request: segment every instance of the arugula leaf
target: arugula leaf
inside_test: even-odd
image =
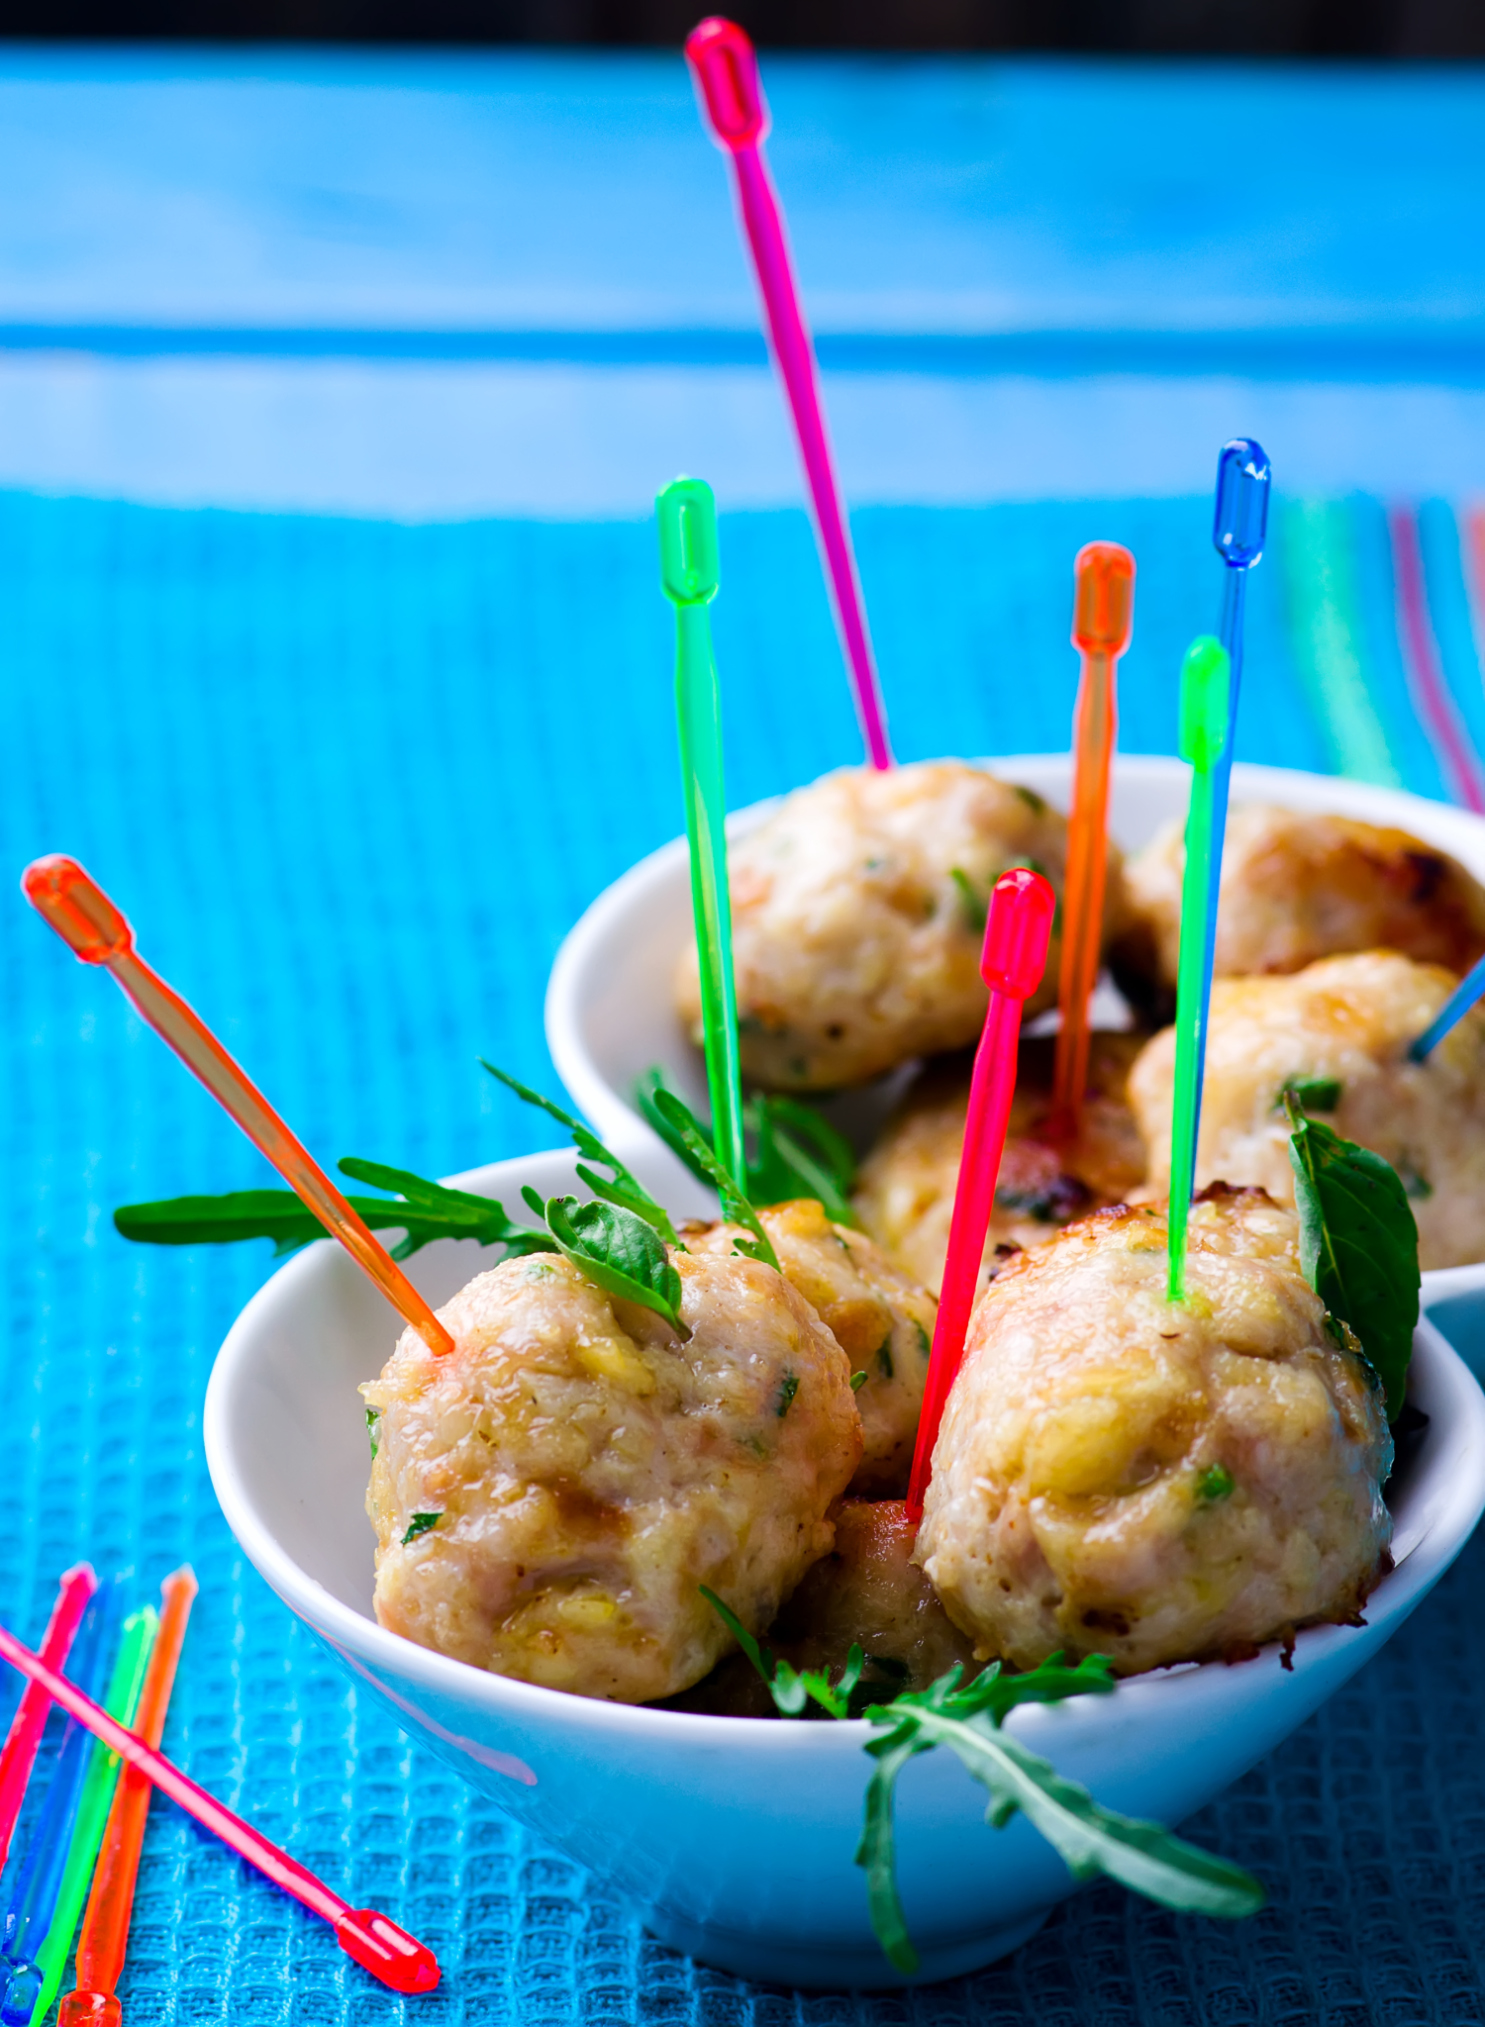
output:
[[[415,1512],[402,1539],[401,1545],[409,1545],[423,1534],[436,1528],[443,1516],[441,1512]]]
[[[638,1217],[653,1226],[666,1243],[684,1250],[667,1211],[659,1204],[618,1157],[583,1122],[513,1076],[480,1057],[482,1067],[526,1103],[538,1108],[567,1129],[579,1153],[589,1162],[596,1162],[611,1171],[610,1178],[603,1178],[579,1163],[577,1177],[599,1198]]]
[[[745,1193],[751,1204],[765,1206],[802,1197],[816,1197],[832,1221],[855,1227],[860,1222],[849,1199],[858,1168],[851,1144],[811,1105],[787,1097],[759,1093],[745,1100],[744,1119],[755,1150],[748,1160]],[[667,1089],[661,1068],[653,1067],[635,1084],[634,1099],[642,1117],[701,1182],[712,1183],[712,1172],[695,1157],[687,1143],[656,1104],[656,1093]],[[707,1130],[695,1121],[704,1138]]]
[[[950,868],[950,876],[957,890],[967,925],[974,934],[983,936],[988,916],[988,899],[980,894],[964,870],[958,866]]]
[[[1081,1785],[1059,1775],[1051,1764],[999,1729],[1004,1716],[1020,1701],[1052,1702],[1080,1693],[1107,1693],[1116,1688],[1105,1657],[1093,1656],[1071,1669],[1056,1655],[1026,1675],[1006,1677],[994,1663],[964,1690],[958,1687],[962,1669],[957,1665],[925,1691],[905,1694],[867,1715],[885,1734],[865,1747],[876,1763],[867,1790],[862,1836],[855,1861],[865,1869],[873,1926],[891,1963],[907,1973],[918,1967],[895,1885],[893,1803],[897,1778],[911,1757],[946,1743],[991,1796],[986,1820],[998,1829],[1019,1809],[1063,1858],[1078,1879],[1102,1872],[1159,1903],[1176,1909],[1235,1919],[1263,1906],[1263,1889],[1248,1873],[1171,1835],[1162,1826],[1106,1811]]]
[[[610,1295],[646,1307],[658,1315],[684,1340],[692,1335],[680,1316],[682,1281],[654,1227],[624,1207],[603,1202],[585,1203],[569,1196],[549,1199],[544,1207],[546,1222],[559,1251]]]
[[[365,1410],[365,1418],[372,1459],[374,1462],[380,1449],[377,1428],[380,1417],[380,1410],[368,1406]]]
[[[402,1193],[400,1198],[351,1196],[347,1199],[371,1230],[401,1229],[405,1236],[392,1250],[392,1257],[403,1260],[427,1244],[442,1238],[472,1239],[483,1245],[504,1244],[512,1256],[553,1248],[545,1235],[510,1222],[499,1202],[425,1180],[408,1171],[347,1157],[338,1166],[349,1177]],[[274,1239],[276,1258],[325,1235],[323,1225],[291,1190],[262,1189],[216,1195],[190,1196],[120,1207],[113,1213],[116,1229],[131,1242],[164,1244],[227,1243],[262,1237]]]
[[[734,1251],[780,1271],[777,1255],[753,1208],[725,1167],[717,1158],[701,1132],[693,1115],[677,1095],[662,1087],[653,1092],[656,1110],[682,1141],[693,1159],[705,1172],[717,1190],[726,1221],[743,1225],[754,1236],[734,1241]]]
[[[788,1661],[776,1657],[748,1631],[727,1605],[707,1586],[698,1586],[701,1595],[724,1622],[757,1673],[769,1689],[776,1707],[784,1717],[801,1717],[812,1701],[831,1718],[840,1721],[861,1714],[852,1704],[861,1692],[863,1673],[869,1665],[885,1673],[893,1673],[902,1666],[866,1656],[858,1644],[852,1644],[839,1679],[832,1685],[827,1669],[796,1671]]]
[[[1292,1095],[1286,1094],[1285,1107],[1291,1132],[1290,1149],[1301,1226],[1300,1247],[1303,1272],[1329,1312],[1351,1328],[1384,1388],[1389,1419],[1394,1422],[1402,1409],[1420,1298],[1417,1226],[1402,1182],[1388,1163],[1375,1153],[1339,1137],[1329,1126],[1307,1118]]]

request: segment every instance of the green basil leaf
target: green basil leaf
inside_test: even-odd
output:
[[[1339,1137],[1330,1127],[1306,1117],[1292,1096],[1286,1096],[1286,1110],[1291,1131],[1290,1149],[1301,1228],[1301,1261],[1304,1273],[1328,1311],[1351,1328],[1384,1387],[1389,1418],[1395,1421],[1403,1406],[1420,1294],[1417,1226],[1404,1186],[1391,1166],[1377,1154]]]
[[[682,1339],[691,1335],[680,1316],[682,1281],[654,1227],[630,1211],[604,1202],[584,1203],[571,1196],[547,1200],[545,1218],[559,1251],[609,1294],[646,1307],[663,1318]]]

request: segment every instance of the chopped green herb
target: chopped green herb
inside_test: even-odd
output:
[[[1024,1701],[1052,1702],[1083,1693],[1110,1693],[1116,1688],[1105,1657],[1091,1656],[1072,1669],[1057,1654],[1026,1675],[1005,1676],[995,1662],[963,1689],[959,1663],[924,1692],[900,1694],[890,1705],[868,1712],[873,1725],[886,1733],[865,1747],[876,1763],[867,1791],[864,1828],[855,1861],[865,1869],[873,1926],[893,1966],[911,1973],[919,1961],[908,1934],[895,1884],[893,1802],[896,1779],[911,1758],[946,1743],[991,1796],[987,1820],[998,1829],[1019,1809],[1081,1879],[1102,1872],[1170,1909],[1234,1918],[1254,1913],[1264,1904],[1263,1888],[1248,1873],[1173,1836],[1159,1824],[1123,1817],[1101,1807],[1091,1795],[999,1727],[1011,1708]]]
[[[682,1282],[655,1227],[641,1217],[610,1202],[582,1203],[569,1196],[549,1199],[541,1208],[559,1251],[609,1295],[641,1305],[660,1315],[683,1340],[692,1334],[680,1317]],[[529,1189],[523,1193],[531,1207],[540,1206],[540,1200]]]
[[[596,1162],[611,1171],[607,1179],[580,1163],[576,1170],[579,1179],[602,1200],[643,1219],[654,1227],[668,1245],[681,1246],[670,1216],[617,1156],[582,1122],[550,1100],[481,1057],[482,1067],[524,1102],[544,1112],[568,1130],[577,1149],[587,1162]]]
[[[425,1533],[436,1528],[443,1516],[442,1512],[414,1512],[408,1528],[402,1538],[402,1545],[408,1545]]]
[[[379,1447],[377,1431],[377,1425],[380,1418],[380,1411],[368,1406],[365,1410],[365,1418],[368,1434],[372,1459],[376,1459]]]
[[[799,1390],[800,1381],[797,1375],[791,1371],[785,1371],[781,1382],[776,1410],[777,1417],[781,1419],[786,1416]]]
[[[1344,1086],[1339,1079],[1321,1076],[1304,1076],[1291,1079],[1281,1090],[1275,1100],[1274,1111],[1284,1110],[1285,1096],[1292,1096],[1299,1107],[1307,1113],[1333,1113],[1340,1104]]]
[[[1206,1468],[1199,1476],[1197,1482],[1197,1495],[1204,1502],[1211,1503],[1225,1499],[1230,1496],[1235,1488],[1235,1480],[1222,1464],[1214,1463]]]
[[[918,1319],[913,1319],[915,1329],[918,1337],[920,1354],[926,1359],[931,1356],[931,1339],[924,1325]]]
[[[868,1375],[864,1370],[853,1371],[850,1377],[850,1385],[853,1392],[858,1392],[867,1383]]]
[[[960,867],[952,867],[950,871],[950,877],[956,887],[967,926],[977,935],[982,935],[986,926],[988,914],[988,900],[979,894],[967,874]]]
[[[894,1377],[894,1367],[891,1346],[890,1332],[878,1348],[877,1355],[878,1366],[883,1377],[889,1381]]]
[[[1023,784],[1012,784],[1016,793],[1033,813],[1039,815],[1045,812],[1047,805],[1044,799],[1033,790]]]
[[[1427,1200],[1434,1194],[1433,1186],[1421,1172],[1409,1164],[1400,1164],[1397,1171],[1407,1197],[1411,1200]]]
[[[1340,1138],[1331,1128],[1306,1118],[1292,1096],[1285,1096],[1286,1112],[1291,1130],[1290,1157],[1295,1176],[1302,1270],[1329,1312],[1352,1330],[1384,1388],[1390,1420],[1395,1421],[1403,1406],[1420,1294],[1417,1226],[1402,1182],[1387,1162],[1373,1152]]]

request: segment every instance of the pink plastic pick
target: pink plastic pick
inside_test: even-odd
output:
[[[885,771],[893,762],[857,569],[824,419],[815,353],[801,304],[779,203],[761,149],[769,124],[752,43],[743,28],[721,17],[704,19],[687,38],[685,51],[712,136],[731,161],[736,198],[762,299],[773,358],[783,384],[800,452],[835,615],[852,681],[858,715],[872,766]]]
[[[142,1016],[174,1050],[357,1263],[436,1355],[452,1352],[455,1343],[428,1304],[340,1192],[190,1006],[137,954],[129,922],[77,862],[62,855],[50,855],[33,862],[21,877],[27,899],[83,962],[106,965]]]
[[[921,1520],[941,1418],[963,1356],[966,1333],[973,1309],[1016,1081],[1020,1022],[1025,1001],[1041,984],[1057,899],[1045,877],[1021,867],[1001,875],[990,898],[980,967],[991,996],[974,1066],[943,1281],[906,1506],[910,1520]]]
[[[23,1693],[0,1753],[0,1868],[4,1865],[47,1719],[49,1702],[44,1692],[29,1686]],[[92,1566],[83,1562],[64,1572],[42,1642],[41,1656],[49,1667],[60,1667],[66,1658],[84,1613],[99,1584]]]
[[[439,1982],[439,1967],[432,1952],[385,1916],[368,1909],[357,1910],[188,1777],[168,1759],[121,1724],[0,1626],[0,1655],[101,1740],[129,1766],[142,1771],[157,1788],[283,1890],[332,1925],[341,1948],[392,1989],[409,1994],[431,1991]]]

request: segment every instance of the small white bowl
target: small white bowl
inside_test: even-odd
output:
[[[546,1032],[553,1064],[579,1110],[607,1137],[635,1129],[631,1095],[637,1078],[656,1064],[694,1104],[705,1104],[704,1072],[673,1007],[672,984],[675,965],[692,932],[686,843],[679,838],[640,862],[596,899],[564,940],[551,973],[546,1004]],[[1232,771],[1232,800],[1343,814],[1404,829],[1448,852],[1485,882],[1485,819],[1440,803],[1344,779],[1239,763]],[[1175,758],[1120,755],[1115,757],[1110,806],[1110,832],[1127,854],[1142,847],[1163,823],[1185,812],[1191,771]],[[980,763],[1003,779],[1031,787],[1064,810],[1070,801],[1071,760],[1063,755],[1000,757]],[[729,835],[741,835],[761,822],[777,803],[763,802],[738,812],[729,821]]]
[[[398,1328],[385,1305],[337,1246],[322,1241],[284,1265],[243,1310],[221,1350],[207,1393],[204,1440],[213,1483],[229,1525],[259,1573],[359,1679],[385,1697],[401,1726],[545,1838],[626,1896],[658,1938],[724,1970],[782,1985],[871,1988],[907,1983],[883,1958],[870,1927],[863,1874],[853,1865],[868,1769],[865,1723],[763,1722],[657,1711],[588,1700],[507,1680],[430,1652],[378,1627],[372,1614],[373,1536],[362,1506],[369,1466],[358,1384],[380,1371]],[[1415,1346],[1416,1399],[1431,1419],[1397,1494],[1394,1568],[1369,1601],[1366,1625],[1305,1631],[1286,1671],[1276,1648],[1241,1666],[1205,1665],[1126,1682],[1111,1696],[1015,1712],[1010,1727],[1113,1809],[1178,1824],[1267,1754],[1383,1645],[1456,1557],[1485,1506],[1485,1396],[1436,1328],[1423,1322]],[[984,1823],[985,1795],[946,1751],[916,1761],[901,1778],[898,1800],[898,1875],[924,1982],[971,1972],[1019,1946],[1076,1885],[1057,1856],[1020,1818],[998,1833]],[[565,1151],[507,1161],[454,1180],[515,1207],[526,1181],[544,1195],[574,1186],[573,1157]],[[423,1293],[441,1304],[490,1258],[448,1241],[416,1255],[408,1269]],[[1485,1297],[1485,1267],[1446,1276],[1453,1310]],[[657,1192],[671,1177],[635,1135],[625,1156]],[[706,1210],[695,1184],[674,1209]]]

